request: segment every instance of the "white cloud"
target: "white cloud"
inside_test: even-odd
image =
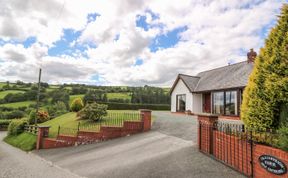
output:
[[[0,39],[8,42],[0,48],[0,80],[13,80],[36,81],[37,69],[42,60],[43,74],[43,79],[50,82],[81,82],[98,84],[90,78],[95,74],[100,75],[102,84],[120,85],[124,84],[133,85],[142,85],[146,84],[159,85],[170,85],[178,73],[196,74],[200,71],[228,64],[229,60],[238,61],[245,60],[245,55],[239,53],[240,50],[247,50],[252,47],[258,50],[263,44],[263,36],[260,32],[266,26],[271,27],[271,22],[275,20],[281,6],[281,1],[265,0],[267,1],[251,0],[240,1],[236,0],[223,1],[212,1],[184,0],[180,2],[175,0],[165,1],[146,0],[140,1],[126,0],[122,1],[80,0],[45,1],[31,0],[27,1],[3,0],[0,4]],[[89,48],[83,53],[87,53],[88,59],[84,58],[80,51],[74,51],[74,56],[63,55],[58,57],[49,56],[47,52],[63,34],[63,30],[69,28],[82,32],[81,36],[70,44],[71,47],[81,44],[94,43],[98,48]],[[180,34],[182,41],[173,47],[160,50],[154,53],[150,52],[149,47],[152,39],[159,35],[183,26],[187,26],[187,31]],[[138,14],[146,15],[146,22],[151,24],[152,28],[147,31],[135,26]],[[9,43],[10,40],[22,41],[34,35],[38,41],[27,49],[21,44]],[[87,24],[87,14],[96,13],[100,15],[93,21]],[[134,66],[136,58],[143,59],[143,65]],[[148,10],[158,15],[158,19],[153,19]],[[118,34],[119,40],[114,39]]]

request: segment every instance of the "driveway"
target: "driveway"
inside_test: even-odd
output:
[[[153,125],[152,131],[131,136],[112,140],[100,143],[75,147],[35,151],[33,153],[37,154],[56,165],[77,174],[85,177],[110,178],[133,178],[160,177],[171,178],[180,177],[182,178],[199,177],[203,178],[208,177],[218,178],[229,177],[237,178],[243,176],[220,163],[204,155],[198,151],[196,143],[197,137],[197,125],[196,118],[192,116],[179,115],[166,112],[152,112],[156,118]]]
[[[30,177],[37,178],[39,177],[44,178],[76,178],[80,176],[74,174],[67,170],[59,167],[50,163],[36,155],[24,152],[7,144],[2,140],[6,136],[6,132],[0,131],[0,178],[32,178]]]

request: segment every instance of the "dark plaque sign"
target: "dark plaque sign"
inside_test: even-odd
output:
[[[275,157],[268,155],[261,155],[259,158],[260,165],[265,169],[270,172],[277,175],[281,175],[286,173],[287,171],[286,165],[280,160]]]

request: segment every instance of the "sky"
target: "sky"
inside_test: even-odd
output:
[[[42,81],[53,84],[66,83],[79,83],[93,85],[118,85],[141,86],[145,85],[162,86],[171,86],[178,73],[194,75],[202,71],[246,60],[246,54],[251,47],[257,52],[264,44],[265,39],[268,35],[270,30],[276,23],[282,4],[288,1],[266,0],[177,0],[77,0],[0,0],[0,81],[13,81],[20,80],[26,82],[36,82],[38,77],[38,69],[42,67]]]

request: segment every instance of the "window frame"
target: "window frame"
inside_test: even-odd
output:
[[[231,116],[239,116],[239,110],[240,112],[239,105],[240,107],[241,103],[239,103],[239,94],[242,94],[240,93],[239,93],[239,89],[231,89],[229,90],[222,90],[211,92],[212,104],[212,113],[215,114],[214,103],[215,103],[214,98],[214,94],[217,93],[223,93],[223,107],[224,105],[223,113],[218,114],[218,115]],[[235,103],[236,105],[235,110],[236,108],[235,114],[226,114],[226,105],[227,107],[226,100],[226,92],[236,92]],[[241,99],[241,96],[240,97]]]
[[[186,94],[177,94],[176,97],[176,112],[185,112],[186,110],[186,102],[187,104],[186,98]],[[182,96],[183,97],[184,95],[185,101],[185,107],[184,111],[180,110],[178,110],[178,106],[179,102],[178,98]]]

